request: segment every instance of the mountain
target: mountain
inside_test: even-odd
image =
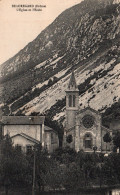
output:
[[[106,109],[111,107],[115,103],[119,102],[120,94],[120,51],[120,5],[119,0],[84,0],[83,2],[66,10],[56,18],[52,24],[51,24],[37,36],[37,38],[31,42],[24,48],[14,56],[0,66],[0,72],[1,76],[0,81],[0,93],[1,105],[4,111],[7,109],[3,105],[3,103],[8,106],[12,113],[29,115],[34,112],[37,112],[41,114],[45,113],[50,116],[53,120],[57,120],[64,121],[65,111],[65,91],[67,87],[72,69],[74,70],[78,86],[80,91],[79,98],[80,108],[83,108],[89,104],[93,108],[100,111],[101,113],[106,111]]]

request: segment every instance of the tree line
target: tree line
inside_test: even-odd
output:
[[[42,148],[41,144],[34,145],[34,150],[26,154],[21,151],[19,147],[14,147],[11,138],[7,134],[1,141],[1,147],[0,170],[0,188],[4,187],[7,195],[9,190],[16,188],[28,188],[31,193],[33,182],[33,177],[34,157],[35,154],[35,187],[38,192],[45,191],[54,190],[52,191],[60,190],[64,190],[68,192],[71,191],[75,192],[87,187],[99,186],[100,188],[105,185],[109,186],[112,185],[120,184],[120,153],[115,152],[111,152],[107,157],[102,153],[97,153],[94,150],[93,153],[87,153],[82,150],[78,152],[68,147],[63,148],[61,147],[57,149],[50,155],[47,150]],[[116,144],[116,147],[120,147],[120,134],[118,131],[114,139],[114,144]]]

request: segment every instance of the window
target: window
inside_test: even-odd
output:
[[[54,136],[52,132],[51,134],[51,144],[55,143],[54,142]]]
[[[90,134],[86,134],[84,138],[84,145],[86,149],[92,149],[92,136]]]
[[[26,154],[31,154],[32,150],[32,146],[31,145],[27,145],[26,148]]]
[[[90,115],[85,115],[82,120],[83,122],[84,127],[87,128],[91,128],[94,124],[94,118]]]
[[[73,97],[73,107],[75,107],[76,96],[74,94]]]
[[[69,95],[69,107],[72,107],[72,97],[73,96]]]
[[[21,151],[22,150],[22,146],[18,144],[16,145],[15,146],[17,150],[17,151]]]

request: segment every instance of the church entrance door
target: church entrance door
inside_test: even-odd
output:
[[[90,134],[86,134],[84,139],[84,143],[85,149],[92,149],[92,136]]]

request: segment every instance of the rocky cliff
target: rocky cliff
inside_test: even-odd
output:
[[[65,99],[65,90],[66,90],[71,72],[71,69],[75,71],[77,82],[80,92],[79,100],[81,109],[89,103],[91,107],[104,112],[107,108],[111,107],[114,103],[119,101],[120,95],[120,52],[120,6],[119,1],[111,0],[84,0],[83,2],[63,12],[60,16],[55,19],[55,21],[39,34],[37,38],[31,42],[23,49],[13,57],[1,65],[0,69],[1,75],[0,83],[1,107],[3,102],[7,104],[12,112],[17,113],[31,114],[32,112],[47,113],[54,119],[64,119]]]

